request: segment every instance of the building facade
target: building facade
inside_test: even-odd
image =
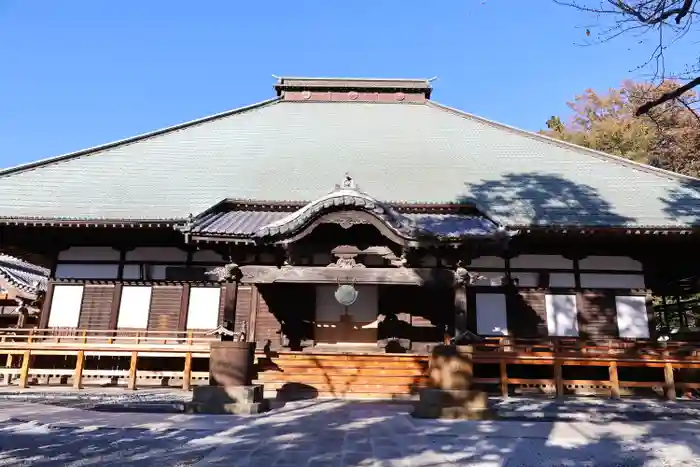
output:
[[[263,348],[302,350],[422,351],[466,329],[481,336],[562,337],[583,339],[655,339],[659,325],[651,311],[651,293],[672,295],[695,280],[700,181],[502,125],[435,103],[429,81],[280,78],[272,100],[95,148],[0,172],[0,199],[15,199],[0,212],[1,246],[7,251],[40,263],[51,270],[39,328],[176,332],[211,330],[226,322]],[[222,280],[222,271],[236,272],[235,280]]]

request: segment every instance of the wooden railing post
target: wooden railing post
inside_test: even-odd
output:
[[[610,389],[611,397],[615,399],[620,398],[620,388],[617,363],[615,360],[609,362],[609,373]]]
[[[13,355],[12,353],[8,353],[6,359],[6,363],[5,367],[9,369],[12,368],[13,362]],[[4,374],[3,384],[6,385],[11,385],[12,376],[9,372]],[[1,342],[6,342],[6,336],[2,335]]]
[[[192,351],[186,351],[185,358],[183,374],[183,382],[182,389],[185,391],[189,391],[191,386],[192,362]],[[187,341],[187,345],[190,346],[192,345],[192,331],[188,331]]]
[[[127,387],[130,390],[136,390],[137,367],[138,357],[138,351],[133,351],[131,355],[130,367],[129,372],[129,379]]]
[[[553,342],[554,366],[554,373],[555,393],[557,398],[563,397],[564,393],[563,376],[562,365],[560,359],[560,355],[559,342],[556,338]]]
[[[82,334],[82,340],[83,348],[78,350],[74,375],[73,387],[78,390],[82,389],[82,382],[85,360],[85,353],[84,346],[87,342],[87,331],[84,330]]]
[[[499,362],[500,370],[500,388],[501,394],[504,399],[509,397],[509,393],[508,386],[507,365],[504,359]]]
[[[25,350],[23,354],[22,361],[21,371],[20,372],[19,387],[24,389],[28,387],[28,381],[30,365],[31,354],[31,350]]]
[[[669,362],[665,362],[664,366],[665,388],[665,395],[668,400],[675,400],[677,396],[676,393],[676,387],[674,379],[673,369],[673,365]]]

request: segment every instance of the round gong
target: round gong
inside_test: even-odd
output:
[[[358,297],[358,292],[353,285],[340,285],[335,292],[335,297],[338,302],[342,305],[348,307],[355,303]]]

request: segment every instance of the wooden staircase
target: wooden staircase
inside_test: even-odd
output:
[[[263,384],[266,397],[276,397],[284,400],[310,398],[383,399],[408,399],[417,393],[417,389],[424,385],[428,357],[424,355],[415,355],[379,354],[369,355],[342,353],[311,354],[294,352],[281,352],[267,357],[261,354],[257,356],[257,384]]]

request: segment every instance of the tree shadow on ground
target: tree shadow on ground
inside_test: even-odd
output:
[[[501,223],[512,225],[524,225],[587,226],[621,226],[634,222],[634,219],[617,213],[611,202],[602,198],[597,189],[587,185],[574,182],[556,175],[535,172],[507,173],[500,178],[466,186],[469,195],[460,200],[465,203],[473,203]]]
[[[122,466],[185,465],[199,461],[199,465],[304,466],[419,465],[423,466],[464,465],[483,462],[493,465],[622,465],[641,465],[669,460],[687,464],[700,454],[697,422],[611,423],[556,423],[532,421],[489,421],[477,422],[418,420],[409,416],[410,406],[403,404],[367,403],[317,400],[294,403],[264,415],[251,417],[189,415],[161,416],[155,430],[109,428],[119,423],[115,415],[75,412],[64,422],[65,427],[31,424],[0,427],[0,460],[9,465],[116,465]],[[531,402],[526,411],[543,410],[554,401]],[[140,417],[130,414],[131,426],[138,427]]]

